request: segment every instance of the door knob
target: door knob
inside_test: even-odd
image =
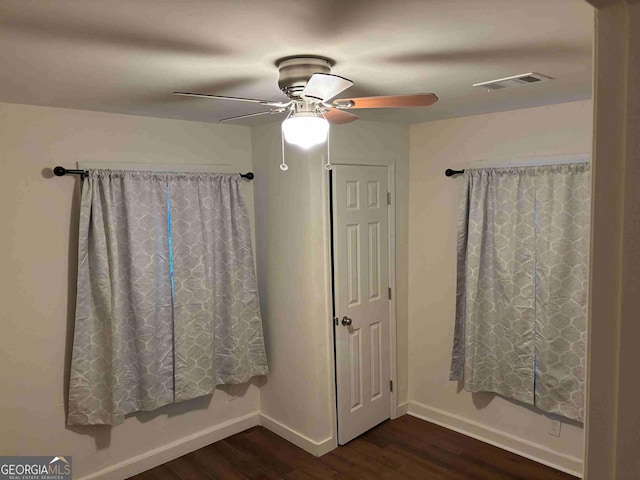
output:
[[[350,326],[352,323],[352,319],[346,316],[344,316],[341,321],[342,325],[345,326]]]

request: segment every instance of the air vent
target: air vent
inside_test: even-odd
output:
[[[518,86],[546,81],[552,79],[551,77],[537,73],[532,72],[523,74],[479,83],[472,85],[475,87],[481,87],[490,90],[496,90]]]

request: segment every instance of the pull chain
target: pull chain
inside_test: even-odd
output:
[[[288,166],[285,161],[285,147],[284,134],[282,130],[282,125],[280,129],[281,131],[281,143],[282,161],[280,165],[280,169],[283,171],[287,171],[289,167]],[[283,123],[292,115],[293,111],[294,110],[289,110],[289,112]]]
[[[327,132],[327,161],[324,167],[328,171],[333,169],[333,165],[331,164],[330,157],[330,133],[331,127]],[[321,113],[322,117],[327,121],[324,113]]]
[[[283,171],[287,171],[289,167],[288,166],[285,162],[285,154],[284,139],[284,135],[281,128],[281,140],[282,158],[282,162],[280,165],[280,169]]]

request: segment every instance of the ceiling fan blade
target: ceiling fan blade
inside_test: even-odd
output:
[[[218,120],[218,121],[222,122],[235,120],[239,119],[252,117],[267,114],[275,114],[282,113],[285,111],[265,111],[263,112],[259,112],[248,114],[230,117],[225,118]]]
[[[266,100],[253,99],[238,97],[234,97],[215,95],[195,93],[185,92],[173,92],[174,95],[183,96],[203,98],[216,99],[228,100],[248,102],[252,103],[256,103],[267,106],[283,107],[289,104],[291,102],[285,103]]]
[[[352,86],[353,82],[345,78],[335,75],[329,74],[315,73],[308,81],[301,95],[304,98],[310,98],[322,101],[327,101]]]
[[[360,118],[356,115],[352,114],[345,111],[334,108],[330,108],[328,111],[323,114],[327,121],[333,124],[343,124],[352,122]]]
[[[388,108],[411,107],[425,107],[434,104],[439,98],[434,94],[414,94],[412,95],[400,95],[354,98],[338,99],[333,101],[333,105],[339,108]]]

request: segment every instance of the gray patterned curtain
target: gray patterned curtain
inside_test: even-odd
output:
[[[152,410],[167,404],[212,393],[216,385],[246,382],[251,376],[267,374],[267,368],[255,276],[248,215],[240,192],[238,175],[188,174],[95,170],[90,172],[83,185],[80,223],[77,305],[69,393],[68,424],[121,424],[127,413]]]
[[[168,188],[171,208],[174,273],[174,317],[176,339],[180,339],[175,346],[175,393],[177,401],[211,393],[217,384],[234,384],[247,382],[252,376],[267,374],[267,368],[252,249],[249,217],[239,187],[239,175],[179,174],[168,178]]]
[[[466,170],[467,187],[461,203],[458,230],[458,250],[456,318],[450,379],[464,381],[465,390],[493,392],[581,422],[584,415],[584,378],[585,370],[590,192],[589,164],[582,164]]]

